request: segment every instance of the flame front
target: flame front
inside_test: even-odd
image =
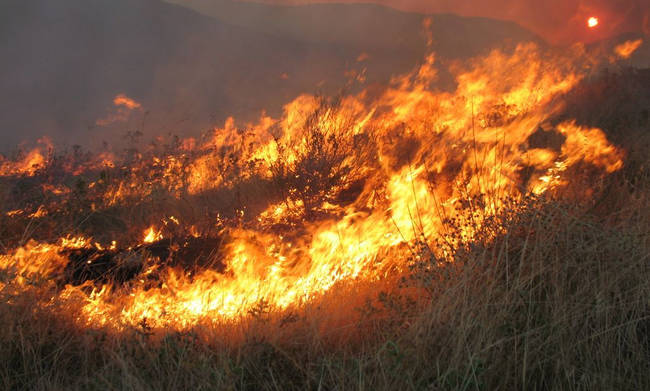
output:
[[[286,105],[282,118],[263,116],[245,131],[236,127],[233,118],[204,141],[184,140],[174,153],[154,154],[124,168],[111,179],[105,176],[87,187],[94,196],[93,210],[112,210],[138,203],[140,209],[164,191],[173,198],[164,202],[179,209],[179,218],[166,217],[134,228],[143,241],[132,241],[127,234],[115,241],[131,245],[115,256],[117,266],[134,274],[127,283],[66,281],[64,289],[53,288],[49,303],[63,303],[78,308],[77,320],[85,325],[120,329],[147,321],[152,327],[185,329],[202,322],[230,321],[249,314],[261,304],[280,310],[295,308],[318,299],[337,286],[359,286],[359,297],[372,294],[374,288],[394,283],[407,272],[420,242],[440,261],[452,261],[450,250],[470,241],[488,221],[508,209],[523,208],[522,200],[529,195],[553,195],[582,173],[605,175],[622,168],[623,153],[610,144],[600,129],[579,126],[575,121],[552,122],[553,117],[562,109],[559,98],[583,78],[581,59],[545,53],[533,44],[525,44],[508,54],[500,51],[452,67],[457,85],[453,93],[430,89],[437,76],[433,54],[411,73],[394,78],[390,86],[379,92],[370,89],[341,98],[335,105],[306,94]],[[31,242],[0,256],[0,266],[16,275],[10,285],[25,290],[31,287],[25,280],[39,274],[51,278],[76,271],[62,254],[77,249],[118,253],[114,240],[109,251],[89,238],[51,244]],[[199,239],[213,247],[191,271],[175,258]],[[215,215],[185,201],[209,196],[212,204],[232,202],[230,216]],[[11,168],[8,174],[29,173]],[[164,243],[167,253],[157,254]],[[538,139],[557,140],[542,144]]]

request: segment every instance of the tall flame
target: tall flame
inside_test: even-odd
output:
[[[201,228],[212,235],[202,235],[196,226],[169,251],[176,255],[202,237],[213,247],[203,264],[188,271],[155,254],[153,243],[162,238],[162,231],[152,226],[145,229],[141,241],[115,255],[117,266],[137,274],[128,284],[100,283],[69,284],[52,294],[52,302],[77,303],[79,321],[84,325],[112,327],[116,329],[139,325],[145,318],[151,327],[188,328],[201,322],[232,321],[257,310],[260,304],[279,310],[297,308],[349,283],[364,289],[359,298],[378,287],[394,283],[407,272],[414,257],[424,256],[419,249],[426,248],[436,260],[452,261],[450,250],[470,241],[501,212],[522,207],[524,199],[532,194],[543,195],[559,191],[581,172],[612,173],[622,167],[623,154],[609,143],[601,129],[582,127],[574,121],[555,122],[551,119],[562,109],[557,100],[583,78],[580,58],[544,53],[534,44],[519,45],[511,55],[500,51],[452,67],[457,85],[454,92],[431,90],[430,86],[438,77],[433,54],[411,73],[397,77],[382,91],[367,90],[343,97],[334,105],[305,94],[286,105],[282,118],[263,116],[244,133],[231,118],[202,143],[183,141],[177,151],[156,154],[124,169],[112,181],[105,176],[88,190],[97,192],[95,208],[110,210],[135,204],[144,209],[147,200],[158,198],[164,189],[173,197],[166,205],[178,205],[182,219],[169,218],[170,237],[194,216],[210,215],[211,223]],[[37,273],[52,275],[71,267],[62,255],[72,247],[89,248],[89,258],[106,250],[85,239],[80,242],[50,245],[31,242],[0,257],[2,268],[12,268],[20,278]],[[192,203],[204,196],[207,205],[226,205],[232,214],[227,218]],[[538,139],[557,140],[542,144]]]

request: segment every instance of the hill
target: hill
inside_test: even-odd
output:
[[[182,5],[193,9],[222,21],[279,36],[311,43],[328,43],[370,50],[383,50],[414,51],[420,53],[424,46],[422,23],[425,18],[432,18],[431,32],[434,39],[433,49],[445,58],[473,56],[482,51],[500,45],[505,41],[541,41],[537,36],[514,23],[484,18],[465,18],[450,14],[428,15],[405,12],[374,4],[311,4],[296,6],[276,6],[258,3],[224,0],[165,0],[171,3]]]

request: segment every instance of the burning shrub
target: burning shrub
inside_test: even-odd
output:
[[[370,134],[354,131],[355,124],[351,118],[340,118],[340,102],[329,104],[323,100],[307,118],[303,126],[290,137],[276,140],[279,158],[270,165],[273,182],[284,199],[294,202],[301,201],[306,218],[314,218],[314,213],[326,204],[346,205],[356,201],[372,171],[376,170],[376,148]]]

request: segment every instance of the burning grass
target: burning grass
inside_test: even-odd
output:
[[[498,387],[568,389],[644,389],[648,384],[649,324],[648,213],[616,226],[605,226],[599,219],[577,212],[574,205],[536,203],[533,210],[503,218],[507,232],[485,243],[478,243],[456,254],[455,262],[439,265],[426,246],[416,247],[418,260],[400,289],[388,284],[374,300],[358,303],[355,296],[364,285],[344,285],[298,311],[273,311],[261,304],[235,324],[208,325],[155,337],[145,322],[119,335],[79,328],[68,315],[70,307],[42,306],[38,290],[14,296],[2,308],[2,356],[6,358],[0,367],[6,388],[113,388],[302,389],[308,388],[343,389],[372,387],[382,389],[493,389]],[[418,301],[403,292],[415,286],[424,292]],[[642,212],[635,206],[625,212]],[[354,309],[354,321],[347,313]]]
[[[84,153],[78,149],[59,155],[45,148],[32,152],[0,161],[3,209],[0,218],[0,313],[6,326],[0,338],[2,380],[7,388],[163,388],[340,389],[373,387],[383,389],[610,388],[647,388],[650,303],[647,152],[637,149],[647,137],[647,113],[628,107],[638,118],[621,129],[610,125],[617,113],[590,121],[584,119],[601,79],[594,77],[593,61],[574,54],[543,53],[533,45],[522,45],[511,53],[498,52],[452,67],[458,85],[453,93],[430,88],[436,77],[434,55],[410,74],[395,78],[389,86],[331,100],[303,95],[287,105],[282,119],[265,117],[240,129],[232,119],[200,140],[160,139],[145,149]],[[619,134],[636,134],[635,149]]]

